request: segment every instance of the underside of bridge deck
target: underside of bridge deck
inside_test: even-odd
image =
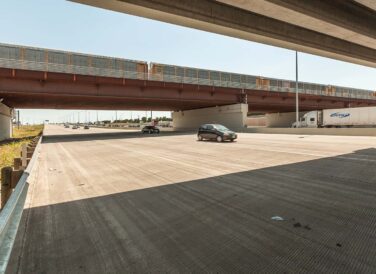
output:
[[[172,111],[185,110],[241,103],[248,103],[250,112],[282,112],[293,111],[295,107],[295,94],[290,92],[276,92],[261,90],[247,90],[236,88],[217,87],[201,85],[163,82],[142,80],[78,75],[62,73],[52,73],[24,70],[5,69],[0,68],[0,97],[6,105],[16,108],[53,109],[74,109],[143,110],[147,109],[156,110],[168,110]],[[376,105],[375,101],[371,100],[300,94],[300,110],[305,110]]]

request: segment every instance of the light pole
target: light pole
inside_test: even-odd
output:
[[[17,122],[18,130],[20,127],[20,112],[21,111],[17,110]]]
[[[296,50],[296,127],[300,127],[299,120],[299,96],[298,91],[299,93],[298,88],[298,53]]]

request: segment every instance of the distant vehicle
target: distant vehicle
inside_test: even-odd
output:
[[[218,142],[220,142],[228,140],[233,141],[237,138],[237,134],[224,126],[219,124],[205,124],[200,127],[197,134],[198,140],[201,141],[205,139],[214,140]]]
[[[73,129],[77,129],[80,128],[76,125],[73,125],[72,128]]]
[[[84,129],[89,129],[89,127],[90,126],[86,125],[85,124]]]
[[[70,128],[70,126],[66,124],[65,126],[64,124],[64,128]]]
[[[146,126],[142,128],[142,133],[150,133],[148,134],[158,133],[156,134],[160,133],[160,131],[156,126]]]
[[[299,127],[311,128],[324,127],[376,127],[376,107],[359,107],[357,108],[351,108],[331,109],[311,111],[305,114],[301,119],[299,123]],[[297,127],[296,121],[292,125],[292,127]]]

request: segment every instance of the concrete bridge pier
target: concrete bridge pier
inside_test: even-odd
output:
[[[241,130],[245,127],[248,109],[248,104],[231,104],[233,105],[228,105],[205,108],[189,110],[173,112],[172,116],[173,120],[173,124],[174,130],[182,131],[183,130],[197,130],[200,125],[210,123],[222,124],[230,129],[237,131],[237,130]]]
[[[12,137],[12,112],[14,110],[5,105],[1,103],[0,104],[0,140],[2,140],[7,139]]]

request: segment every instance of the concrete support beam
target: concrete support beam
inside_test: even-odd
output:
[[[199,126],[203,124],[212,123],[221,124],[233,130],[241,130],[245,127],[246,123],[248,108],[248,104],[235,104],[231,105],[222,106],[206,108],[190,110],[174,112],[172,114],[174,130],[197,130]]]
[[[220,2],[272,18],[321,33],[367,47],[376,49],[376,30],[372,23],[376,24],[376,16],[375,12],[353,1],[331,0],[312,1],[292,0],[218,0]]]
[[[0,140],[2,140],[7,139],[12,137],[12,112],[13,110],[5,105],[0,103]]]
[[[360,5],[353,9],[348,10],[344,3],[350,1],[310,1],[315,2],[324,3],[333,8],[328,12],[334,17],[339,14],[340,20],[339,24],[331,22],[305,14],[298,17],[309,20],[307,27],[313,22],[320,22],[327,27],[327,31],[320,32],[297,25],[292,24],[290,20],[298,22],[299,18],[293,17],[286,22],[270,17],[266,14],[261,14],[248,10],[247,1],[237,1],[233,0],[220,2],[211,0],[178,1],[172,0],[110,0],[106,1],[96,0],[72,0],[72,1],[121,12],[184,26],[244,39],[323,56],[373,67],[376,67],[376,50],[372,45],[375,38],[375,16],[366,8]],[[262,1],[270,6],[273,4],[279,8],[291,9],[292,1]],[[341,22],[351,21],[356,17],[356,28],[349,28]],[[302,10],[294,9],[293,14],[302,14]],[[351,39],[356,39],[359,43],[354,43]],[[349,17],[353,12],[356,16]],[[296,1],[301,3],[309,1]]]
[[[372,10],[376,11],[376,1],[372,0],[354,0],[358,3],[366,7],[367,7]]]

